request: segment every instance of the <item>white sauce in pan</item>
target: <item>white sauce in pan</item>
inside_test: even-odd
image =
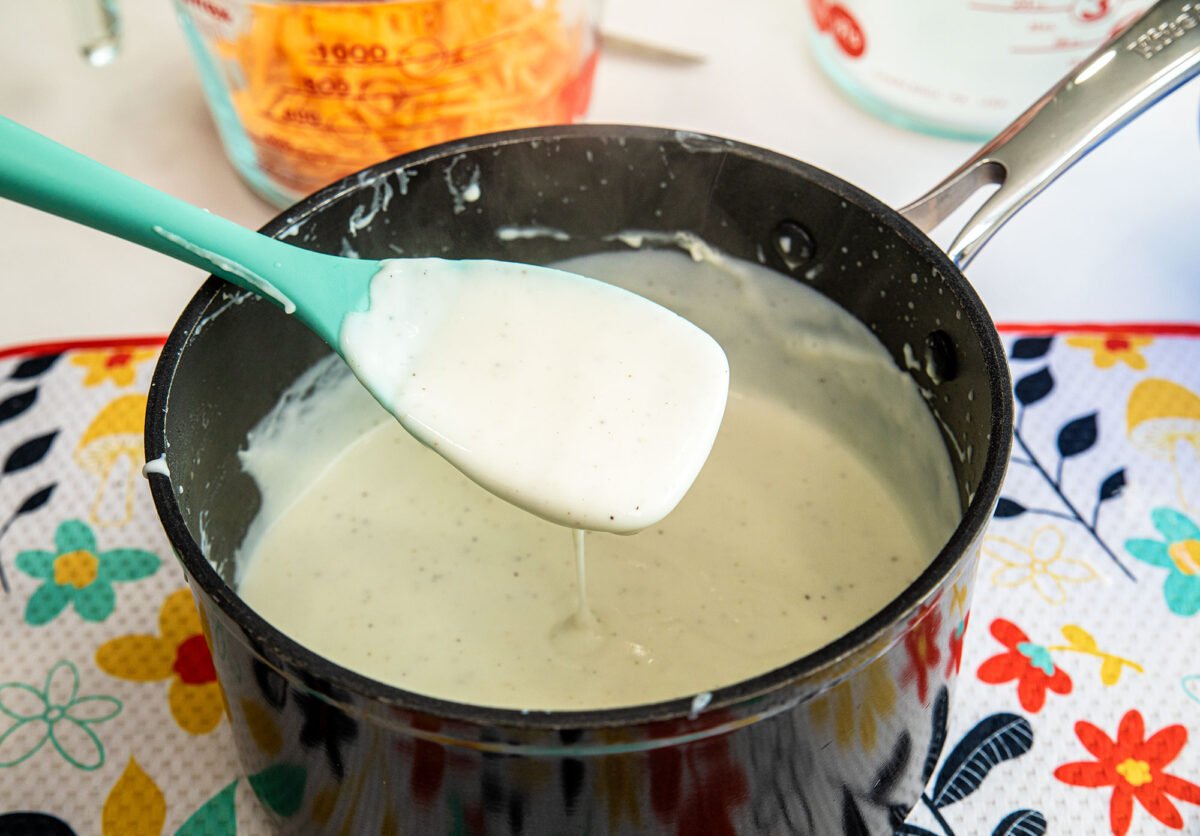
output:
[[[566,265],[583,273],[626,283],[698,324],[722,343],[733,377],[725,418],[707,464],[674,513],[636,535],[588,534],[584,598],[570,531],[519,510],[475,485],[405,433],[333,359],[296,383],[294,395],[316,389],[310,398],[291,397],[255,430],[243,460],[263,491],[264,507],[242,550],[238,591],[260,614],[294,639],[346,667],[408,690],[460,702],[521,709],[588,709],[625,706],[702,693],[786,664],[842,635],[885,606],[928,565],[959,518],[946,449],[916,388],[862,325],[816,293],[763,268],[727,259],[697,263],[674,251],[597,255]]]

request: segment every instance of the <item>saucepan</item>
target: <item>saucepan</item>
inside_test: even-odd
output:
[[[170,334],[152,381],[146,425],[146,459],[164,458],[171,475],[151,474],[153,500],[201,611],[243,767],[265,808],[284,832],[555,834],[615,833],[880,834],[892,832],[918,797],[938,758],[945,733],[980,542],[1006,472],[1012,429],[1010,380],[1002,347],[987,312],[959,269],[1019,207],[1098,142],[1195,73],[1200,63],[1200,10],[1190,2],[1167,0],[1107,45],[931,193],[900,212],[828,173],[772,152],[713,137],[644,127],[592,125],[541,128],[462,139],[373,166],[305,199],[262,229],[315,250],[383,258],[396,253],[545,263],[625,247],[615,237],[626,230],[691,233],[726,254],[762,264],[817,289],[863,322],[927,395],[952,464],[962,515],[958,526],[922,574],[885,607],[849,633],[787,665],[713,692],[705,703],[684,699],[612,710],[526,712],[441,701],[372,681],[313,653],[270,625],[240,599],[233,584],[239,545],[256,515],[261,496],[237,459],[249,432],[297,378],[329,349],[272,305],[244,296],[213,277],[197,293]],[[986,184],[1000,184],[945,253],[923,233]],[[448,197],[447,182],[468,171],[485,197],[465,208]],[[563,236],[497,236],[498,227],[562,229]]]

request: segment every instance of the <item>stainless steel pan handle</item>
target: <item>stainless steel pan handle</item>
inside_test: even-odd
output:
[[[1015,213],[1078,160],[1141,113],[1200,72],[1200,0],[1162,0],[1091,55],[951,175],[920,198],[899,211],[927,233],[944,220],[978,189],[990,184],[1000,184],[961,231],[946,252],[957,265],[965,268],[979,250]]]

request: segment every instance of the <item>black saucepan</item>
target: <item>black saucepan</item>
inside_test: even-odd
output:
[[[769,151],[706,136],[640,127],[580,126],[543,128],[465,139],[381,163],[311,196],[269,223],[262,232],[317,250],[341,253],[351,218],[373,217],[354,237],[353,247],[362,257],[387,258],[396,253],[541,262],[625,247],[611,238],[624,230],[690,231],[727,254],[764,264],[814,287],[860,319],[925,390],[948,447],[962,507],[962,521],[922,575],[881,611],[846,636],[786,666],[715,692],[705,707],[682,700],[608,711],[522,713],[430,699],[367,679],[306,650],[257,616],[232,589],[237,547],[259,507],[260,494],[237,460],[248,433],[292,382],[329,349],[275,307],[212,278],[199,290],[170,335],[152,381],[146,428],[146,459],[165,458],[172,476],[151,476],[153,499],[202,612],[243,766],[264,805],[286,832],[452,834],[884,834],[892,831],[918,796],[943,740],[981,536],[998,496],[1011,440],[1010,384],[1003,351],[987,312],[953,261],[903,215],[834,176]],[[1085,81],[1065,83],[1022,118],[1027,130],[1010,130],[909,212],[930,223],[983,181],[1006,182],[951,251],[961,263],[1026,199],[1153,96],[1124,93],[1118,118],[1111,118],[1113,94],[1089,106]],[[1196,19],[1191,3],[1161,2],[1092,74],[1093,79],[1176,60],[1191,43]],[[1059,135],[1075,144],[1048,167],[1035,129],[1054,110],[1075,127]],[[495,231],[505,225],[560,228],[569,236],[501,239]],[[448,183],[476,175],[484,200],[456,206]]]

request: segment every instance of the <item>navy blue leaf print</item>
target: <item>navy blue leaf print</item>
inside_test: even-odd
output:
[[[1051,393],[1054,387],[1054,380],[1047,366],[1040,370],[1020,379],[1014,386],[1014,393],[1018,401],[1024,406],[1028,406],[1041,400]]]
[[[994,514],[995,518],[1009,518],[1018,516],[1024,513],[1027,509],[1019,503],[1013,500],[1001,497],[998,502]]]
[[[1092,448],[1096,444],[1098,433],[1096,418],[1096,413],[1091,413],[1066,423],[1061,429],[1057,439],[1057,446],[1060,453],[1064,458],[1076,456]]]
[[[924,828],[907,823],[905,823],[895,830],[895,836],[938,836],[935,833]]]
[[[932,800],[934,806],[940,808],[961,800],[975,791],[992,768],[1007,760],[1027,753],[1033,744],[1033,732],[1028,720],[1013,714],[997,713],[981,720],[953,749],[940,770],[934,788]]]
[[[887,805],[892,790],[897,782],[904,773],[911,756],[911,738],[907,731],[902,731],[896,741],[886,762],[881,765],[877,771],[873,780],[870,795],[872,801],[880,805]]]
[[[843,785],[843,806],[842,815],[844,836],[872,836],[860,809],[849,787]]]
[[[288,683],[282,675],[256,658],[252,663],[252,672],[260,692],[269,704],[276,709],[282,709],[287,702]],[[266,653],[264,649],[257,652]]]
[[[1,469],[0,474],[9,474],[35,465],[45,457],[58,433],[57,430],[47,434],[31,439],[21,444],[12,451],[5,460]]]
[[[37,387],[15,394],[0,402],[0,424],[20,415],[33,406],[36,401],[38,392]]]
[[[888,807],[888,822],[895,832],[897,830],[903,826],[911,808],[905,805],[893,804]]]
[[[13,812],[0,815],[0,836],[75,836],[75,831],[59,818],[44,813],[34,812]]]
[[[1026,809],[1021,809],[1011,813],[1003,819],[993,832],[991,836],[1044,836],[1047,830],[1047,822],[1042,812]]]
[[[39,509],[47,503],[55,490],[57,483],[50,484],[28,496],[17,509],[0,527],[0,539],[4,536],[14,521],[21,515],[30,513]],[[6,594],[10,592],[10,587],[2,564],[0,564],[0,589]]]
[[[948,728],[948,690],[944,685],[939,691],[935,700],[932,713],[932,733],[922,773],[922,786],[927,785],[932,776],[936,765],[941,755],[946,739]]]
[[[295,699],[303,715],[304,720],[300,733],[301,744],[307,749],[319,747],[323,748],[327,757],[327,762],[336,777],[341,780],[345,773],[343,746],[352,742],[358,735],[358,723],[338,705],[346,696],[323,681],[309,676],[305,683],[316,692],[297,693]],[[323,698],[322,694],[336,701],[330,702]]]
[[[562,758],[560,765],[560,785],[565,807],[569,810],[573,810],[582,792],[586,779],[586,767],[584,762],[576,758]]]
[[[27,497],[13,515],[14,518],[21,515],[30,513],[39,509],[45,505],[50,499],[57,485],[56,483],[52,483]]]
[[[8,377],[13,380],[23,380],[37,377],[49,370],[60,358],[62,354],[49,354],[27,359],[18,364]]]
[[[1021,360],[1037,359],[1047,354],[1053,342],[1053,337],[1027,337],[1018,339],[1012,344],[1011,353],[1012,359]]]
[[[1122,468],[1109,475],[1101,484],[1098,493],[1100,502],[1107,501],[1120,495],[1126,486],[1125,470]]]

